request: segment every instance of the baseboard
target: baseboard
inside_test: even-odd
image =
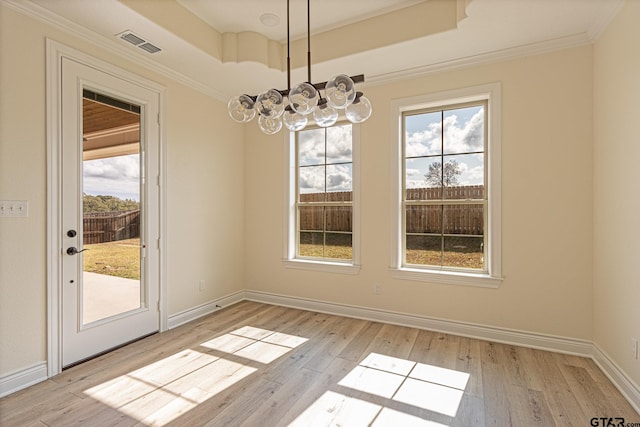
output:
[[[47,372],[47,365],[46,360],[10,373],[5,375],[0,378],[0,398],[8,395],[48,379]]]
[[[461,336],[551,351],[588,357],[592,356],[592,345],[590,341],[534,333],[462,322],[415,315],[321,301],[255,291],[246,291],[244,297],[248,300],[337,315],[423,329]]]
[[[245,299],[253,301],[331,314],[429,330],[455,335],[484,340],[592,358],[597,365],[636,410],[640,414],[640,388],[601,348],[591,341],[528,332],[448,320],[348,305],[256,291],[246,290]]]
[[[592,357],[594,361],[603,372],[612,382],[629,402],[640,415],[640,387],[609,357],[607,353],[594,343]]]
[[[640,387],[597,345],[590,341],[487,326],[363,307],[262,292],[246,290],[237,292],[175,314],[169,317],[167,326],[171,329],[189,322],[233,304],[246,300],[342,316],[411,327],[478,339],[588,357],[592,359],[635,409],[640,414]],[[0,398],[47,379],[47,365],[45,361],[0,377]]]
[[[240,291],[211,301],[206,303],[169,316],[167,325],[169,330],[179,326],[214,312],[229,305],[239,302],[245,299],[245,291]]]

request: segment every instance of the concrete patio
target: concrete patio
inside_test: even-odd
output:
[[[140,280],[122,278],[114,276],[93,273],[84,271],[83,274],[84,288],[83,297],[83,323],[86,324],[135,309],[140,307]]]

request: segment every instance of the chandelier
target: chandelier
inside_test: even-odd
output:
[[[258,115],[258,125],[261,131],[270,135],[275,134],[281,130],[283,125],[290,131],[298,131],[304,129],[311,117],[319,127],[329,127],[337,122],[340,111],[344,110],[344,114],[351,123],[361,123],[367,120],[373,111],[370,101],[360,92],[355,90],[355,84],[364,82],[364,75],[349,76],[345,74],[337,74],[326,82],[316,83],[311,83],[310,24],[310,0],[307,0],[307,80],[291,88],[289,24],[289,0],[287,1],[287,90],[270,89],[256,96],[244,94],[233,98],[228,102],[228,112],[232,119],[241,123],[248,123]]]

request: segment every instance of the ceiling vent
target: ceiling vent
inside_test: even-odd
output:
[[[125,41],[147,52],[148,53],[153,54],[161,51],[162,49],[151,43],[147,41],[143,38],[129,30],[128,30],[121,33],[116,35],[116,36]]]

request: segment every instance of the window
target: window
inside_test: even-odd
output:
[[[286,262],[289,267],[318,269],[353,273],[357,271],[358,248],[357,205],[357,142],[355,126],[351,124],[339,124],[328,128],[309,128],[291,135],[289,156],[290,172],[288,187],[289,195],[287,206],[289,217],[288,235],[285,240]]]
[[[393,221],[395,251],[392,266],[398,277],[420,280],[496,287],[500,281],[499,142],[497,122],[498,85],[453,92],[395,102],[394,107],[398,145],[394,157],[397,162],[394,174],[397,178],[396,192],[397,208]]]

